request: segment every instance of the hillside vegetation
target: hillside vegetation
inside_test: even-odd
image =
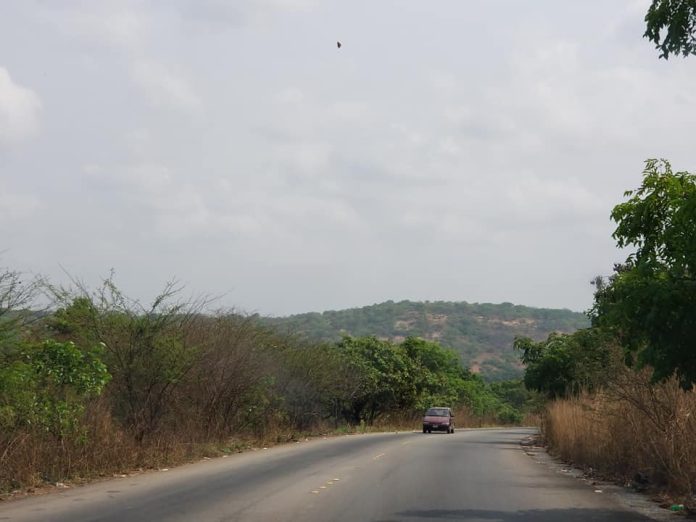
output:
[[[437,342],[456,351],[460,356],[463,364],[490,381],[518,378],[522,375],[522,367],[518,356],[510,349],[515,337],[526,337],[537,340],[545,339],[552,332],[571,333],[590,324],[585,315],[565,309],[543,309],[504,303],[500,304],[435,301],[437,302],[388,301],[384,303],[359,308],[319,313],[307,313],[278,318],[265,319],[268,323],[285,330],[303,334],[312,340],[336,342],[344,335],[361,336],[372,335],[395,342],[401,342],[410,335]]]

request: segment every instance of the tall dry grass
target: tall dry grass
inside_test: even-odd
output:
[[[200,449],[173,438],[169,434],[152,438],[146,445],[138,444],[132,436],[113,422],[107,410],[95,406],[81,427],[82,435],[61,440],[37,430],[12,433],[13,440],[0,439],[0,446],[4,450],[0,458],[0,492],[23,488],[30,488],[67,480],[78,481],[141,469],[150,469],[185,461],[195,455]]]
[[[574,398],[556,401],[550,404],[542,426],[543,434],[551,449],[565,460],[631,481],[637,477],[640,482],[649,482],[677,494],[692,496],[696,490],[696,392],[682,390],[675,379],[659,384],[651,384],[648,371],[638,373],[626,370],[619,372],[614,382],[610,383],[600,392],[592,395],[584,394]]]

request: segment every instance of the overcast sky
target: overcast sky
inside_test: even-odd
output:
[[[615,248],[609,214],[626,189],[638,187],[645,158],[666,157],[677,170],[696,170],[696,58],[662,60],[642,34],[648,1],[413,1],[237,0],[119,1],[1,0],[0,17],[0,265],[65,281],[64,270],[92,285],[114,268],[117,282],[130,295],[147,301],[173,276],[185,283],[189,292],[222,295],[219,304],[274,315],[366,305],[391,299],[503,302],[584,310],[591,304],[593,275],[610,273],[612,264],[624,257]]]

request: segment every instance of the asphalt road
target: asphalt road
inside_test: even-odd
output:
[[[625,511],[613,496],[594,493],[594,488],[576,479],[562,475],[530,458],[520,447],[519,441],[533,431],[528,429],[461,430],[452,435],[412,433],[362,435],[316,440],[191,464],[167,471],[147,473],[0,504],[0,520],[23,521],[99,521],[103,522],[188,521],[381,521],[479,521],[530,522],[645,521],[649,519],[636,513]]]

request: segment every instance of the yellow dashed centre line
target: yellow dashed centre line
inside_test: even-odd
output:
[[[323,490],[328,489],[327,486],[332,486],[341,479],[335,476],[333,479],[329,479],[324,485],[319,486],[319,488],[311,491],[312,494],[319,494]],[[372,458],[373,462],[378,460],[386,455],[386,453],[381,453],[376,455]],[[406,444],[411,441],[402,442],[402,446]]]
[[[317,494],[321,493],[321,490],[329,489],[326,487],[332,485],[336,482],[340,481],[340,478],[335,478],[331,479],[326,482],[326,485],[322,485],[317,489],[311,491],[312,494]]]

